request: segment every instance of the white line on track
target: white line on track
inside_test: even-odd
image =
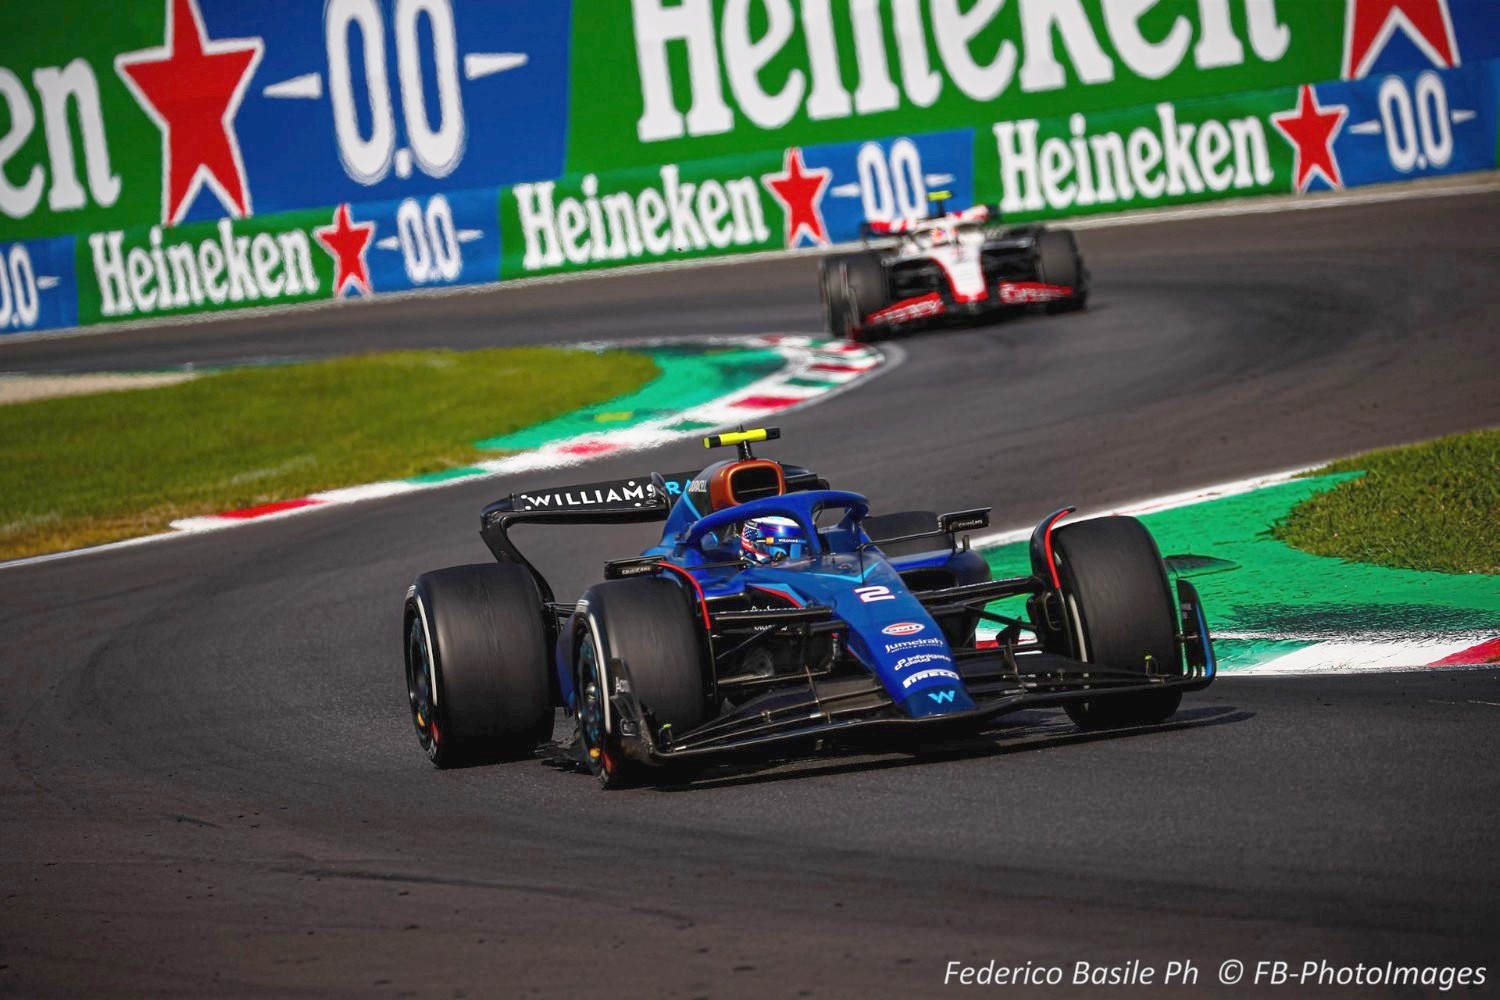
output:
[[[1484,641],[1491,636],[1460,635],[1441,639],[1410,641],[1374,641],[1355,639],[1330,639],[1247,667],[1226,669],[1223,676],[1281,676],[1338,673],[1365,673],[1436,669],[1429,665]]]

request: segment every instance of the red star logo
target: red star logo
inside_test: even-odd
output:
[[[832,171],[827,168],[809,170],[805,167],[800,148],[794,147],[786,150],[782,173],[762,175],[763,183],[785,210],[786,222],[785,245],[789,248],[796,246],[801,235],[805,234],[814,244],[825,245],[830,242],[820,208],[823,193],[831,181]]]
[[[162,133],[163,192],[162,221],[170,226],[180,221],[205,183],[215,192],[224,208],[237,219],[251,214],[251,199],[233,120],[265,46],[260,38],[209,41],[195,0],[168,0],[164,47],[123,54],[115,59],[115,69]]]
[[[1348,114],[1348,106],[1340,105],[1319,106],[1313,87],[1304,84],[1300,89],[1297,109],[1270,115],[1273,124],[1294,147],[1294,187],[1300,193],[1306,192],[1314,170],[1336,189],[1343,189],[1342,177],[1331,145]]]
[[[335,211],[332,225],[315,229],[315,238],[336,260],[336,274],[334,284],[334,297],[340,297],[351,284],[366,296],[372,294],[365,255],[376,228],[373,222],[351,224],[348,203],[343,203]]]
[[[1456,39],[1446,0],[1348,0],[1343,63],[1343,79],[1363,78],[1398,27],[1438,66],[1453,67],[1460,63]]]

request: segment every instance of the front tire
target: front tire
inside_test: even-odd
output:
[[[871,331],[863,325],[865,317],[886,307],[889,303],[886,275],[879,254],[871,252],[828,255],[820,262],[820,288],[824,311],[825,326],[830,336],[855,342],[869,341]]]
[[[548,640],[541,598],[528,570],[508,563],[450,567],[419,576],[407,593],[404,620],[407,684],[411,713],[421,746],[436,767],[448,768],[522,757],[551,737],[554,719],[547,674]]]
[[[1138,519],[1113,515],[1059,526],[1053,534],[1053,548],[1074,633],[1072,640],[1078,659],[1104,666],[1154,675],[1182,673],[1182,660],[1176,644],[1177,617],[1167,573],[1154,539]],[[1067,714],[1079,727],[1090,730],[1157,724],[1167,719],[1180,707],[1181,690],[1165,690],[1134,694],[1105,696],[1066,705]]]
[[[704,652],[695,607],[681,586],[669,579],[628,579],[598,583],[583,596],[586,613],[575,618],[576,680],[580,737],[590,770],[607,789],[639,783],[648,775],[644,768],[626,757],[621,748],[621,721],[615,701],[622,679],[611,664],[620,661],[632,695],[659,734],[682,734],[700,725],[707,715],[707,687],[703,667]]]
[[[1038,237],[1038,277],[1044,284],[1071,287],[1075,294],[1070,298],[1051,303],[1048,308],[1054,312],[1078,310],[1085,307],[1088,295],[1087,275],[1074,233],[1069,230],[1049,230],[1041,231]]]

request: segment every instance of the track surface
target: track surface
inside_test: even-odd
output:
[[[653,995],[900,996],[938,992],[948,959],[1009,964],[1196,959],[1207,988],[1225,958],[1467,964],[1499,966],[1500,679],[1492,672],[1220,681],[1162,730],[1089,740],[1046,712],[936,759],[845,757],[714,776],[692,788],[602,795],[589,779],[532,762],[438,774],[419,755],[403,701],[398,620],[404,586],[419,570],[486,557],[474,531],[481,502],[548,476],[462,486],[229,531],[0,572],[0,728],[0,992],[51,995],[345,992],[362,995]],[[1096,278],[1096,305],[1081,316],[1028,319],[905,341],[906,361],[864,388],[785,418],[778,454],[870,495],[879,508],[995,505],[997,526],[1027,524],[1065,501],[1087,509],[1500,421],[1500,339],[1494,335],[1500,195],[1488,195],[1085,232],[1080,238]],[[817,321],[812,260],[793,260],[4,346],[5,370],[132,368],[411,345],[459,347],[651,334],[811,331]],[[604,558],[639,547],[645,528],[536,532],[561,594],[588,583]],[[564,474],[585,480],[693,464],[703,452],[682,446]]]

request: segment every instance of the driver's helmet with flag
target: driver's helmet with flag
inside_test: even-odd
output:
[[[740,542],[742,555],[753,564],[766,565],[802,558],[808,548],[805,530],[794,519],[781,516],[767,516],[745,522],[741,531]]]

